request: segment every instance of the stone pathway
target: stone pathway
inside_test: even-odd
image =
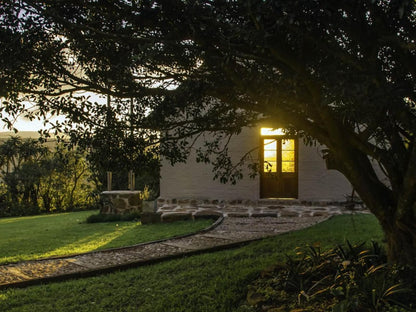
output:
[[[230,248],[255,240],[282,233],[301,229],[323,221],[333,214],[339,214],[333,209],[333,213],[317,214],[312,215],[300,212],[289,214],[277,212],[270,216],[266,214],[248,218],[243,217],[220,217],[214,225],[207,229],[196,234],[126,247],[87,253],[71,256],[23,262],[0,266],[0,289],[11,287],[21,287],[72,278],[91,276],[123,269],[145,265],[165,260],[172,259],[194,254]],[[232,213],[228,212],[228,216]]]

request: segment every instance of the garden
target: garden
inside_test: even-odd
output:
[[[335,217],[307,229],[277,236],[249,244],[243,247],[212,253],[197,255],[105,275],[19,289],[3,290],[0,294],[0,309],[5,311],[228,311],[330,311],[334,307],[334,311],[410,311],[400,308],[395,299],[403,297],[373,291],[383,286],[385,291],[396,284],[387,285],[393,281],[387,278],[381,268],[372,268],[380,273],[361,294],[352,285],[359,281],[354,262],[363,263],[362,269],[368,273],[372,264],[362,262],[367,258],[377,266],[383,261],[383,252],[376,250],[383,240],[383,234],[374,215],[344,215]],[[85,219],[95,211],[79,212],[19,218],[7,218],[0,220],[2,230],[0,244],[2,250],[11,250],[0,260],[5,263],[57,254],[61,255],[126,245],[194,231],[209,225],[210,221],[185,222],[142,226],[138,221],[126,221],[86,224]],[[333,295],[329,300],[330,289],[325,296],[322,290],[335,283],[327,275],[336,275],[336,271],[350,265],[351,271],[343,271],[342,282],[331,290]],[[332,265],[338,260],[333,248],[342,248],[344,254],[339,267]],[[283,287],[284,274],[292,277],[288,291],[275,286]],[[407,285],[401,284],[392,288],[400,295]],[[317,269],[326,265],[325,275],[318,277]],[[342,295],[348,284],[351,296]],[[364,304],[361,309],[352,307],[356,302]],[[302,272],[301,277],[294,278],[294,271]],[[373,257],[362,251],[371,249]],[[5,237],[17,237],[12,243]],[[411,298],[407,292],[405,298]]]

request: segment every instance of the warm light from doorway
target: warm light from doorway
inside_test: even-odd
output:
[[[261,135],[264,136],[272,136],[281,135],[285,135],[285,134],[282,128],[270,128],[262,127],[261,130]]]

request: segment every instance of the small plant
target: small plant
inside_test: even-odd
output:
[[[149,200],[151,194],[150,193],[149,187],[146,185],[143,190],[144,191],[141,191],[139,196],[140,200]]]

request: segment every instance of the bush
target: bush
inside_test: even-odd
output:
[[[259,279],[249,287],[247,298],[247,304],[241,307],[244,311],[289,311],[297,309],[301,311],[331,311],[335,312],[360,311],[412,311],[416,304],[416,293],[414,285],[405,280],[405,276],[415,276],[409,273],[410,268],[399,268],[395,266],[388,265],[384,251],[378,244],[373,242],[371,248],[366,249],[363,244],[353,246],[347,242],[347,246],[339,246],[323,253],[318,246],[309,246],[305,249],[297,249],[296,258],[288,257],[286,262],[277,264],[262,273]]]
[[[124,215],[114,214],[98,214],[89,216],[86,221],[88,223],[112,222],[119,221],[127,221],[140,220],[140,215],[137,211],[137,213],[123,214]]]

